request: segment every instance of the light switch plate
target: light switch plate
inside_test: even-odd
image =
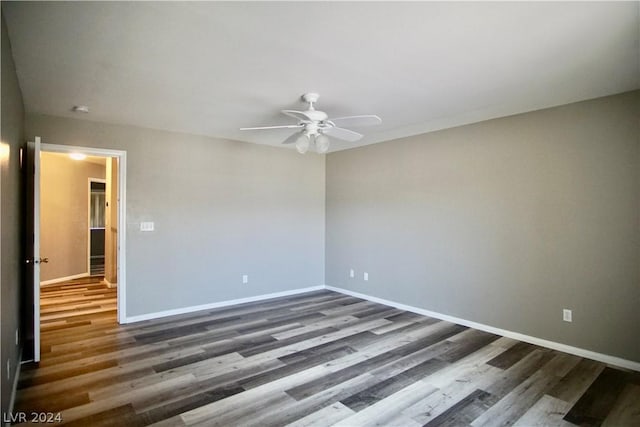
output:
[[[154,222],[141,222],[140,225],[140,231],[154,231]]]

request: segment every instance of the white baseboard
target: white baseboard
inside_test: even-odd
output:
[[[604,363],[640,372],[640,363],[633,361],[572,346],[495,327],[440,313],[345,289],[326,285],[309,287],[255,296],[200,305],[180,308],[127,317],[124,323],[130,323],[205,310],[287,296],[325,289],[356,297],[423,315],[435,318],[506,337],[590,359]]]
[[[40,284],[42,286],[51,285],[49,284],[54,284],[75,279],[89,277],[91,273],[81,273],[79,274],[57,278],[44,281],[41,281]]]
[[[640,363],[633,361],[580,348],[523,334],[475,322],[436,312],[415,307],[381,298],[375,297],[341,288],[325,285],[326,289],[378,303],[398,308],[404,310],[454,323],[476,329],[510,338],[559,351],[594,360],[611,365],[636,371],[640,371]]]
[[[18,357],[18,361],[15,373],[12,387],[10,397],[7,414],[13,414],[14,404],[15,406],[15,401],[17,393],[17,388],[21,370],[22,349],[20,349]],[[10,426],[10,422],[8,422],[4,425]]]
[[[239,304],[264,300],[274,298],[294,295],[324,289],[325,285],[319,285],[310,287],[291,290],[255,296],[237,299],[194,306],[180,308],[145,314],[127,317],[126,318],[124,323],[132,323],[147,320],[155,319],[170,316],[223,307]]]
[[[105,278],[103,278],[102,282],[109,288],[117,288],[117,283],[112,283]]]

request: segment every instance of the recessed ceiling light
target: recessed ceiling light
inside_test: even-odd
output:
[[[86,159],[87,156],[85,154],[79,153],[70,153],[69,156],[71,159],[78,160],[82,160]]]
[[[85,105],[75,105],[72,109],[73,112],[82,113],[89,113],[89,107]]]

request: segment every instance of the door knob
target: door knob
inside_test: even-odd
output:
[[[26,264],[33,264],[48,263],[49,261],[47,257],[43,258],[36,259],[32,258],[29,258],[25,260]]]

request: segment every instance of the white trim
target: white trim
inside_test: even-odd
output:
[[[106,278],[103,278],[102,282],[109,288],[117,288],[117,283],[113,283],[109,282]]]
[[[381,298],[375,297],[341,288],[325,285],[326,289],[378,303],[398,308],[404,310],[454,323],[521,341],[586,358],[594,360],[615,366],[633,370],[640,371],[640,363],[633,361],[584,349],[556,342],[511,331],[475,322],[456,317],[411,306]]]
[[[118,150],[87,147],[58,144],[45,143],[41,143],[41,151],[53,152],[60,153],[68,153],[75,152],[85,154],[89,156],[108,157],[118,157],[126,153],[126,151]]]
[[[119,323],[126,323],[127,316],[126,315],[126,249],[126,175],[127,168],[126,161],[126,151],[122,151],[118,159],[118,203],[119,207],[118,216],[117,245],[117,265],[116,278],[119,285],[117,292],[117,314]]]
[[[163,311],[139,315],[128,317],[124,323],[132,323],[147,320],[155,319],[170,316],[184,314],[198,311],[224,307],[239,304],[264,300],[274,298],[294,295],[313,291],[325,289],[325,285],[319,285],[310,287],[291,290],[237,299],[200,305],[167,310]]]
[[[119,323],[126,323],[127,319],[126,312],[126,169],[126,151],[122,150],[118,150],[66,145],[41,143],[41,151],[63,153],[78,152],[91,156],[110,157],[114,157],[118,158],[118,203],[119,207],[118,211],[117,256],[117,277],[118,281],[117,304],[117,314]]]
[[[64,277],[57,278],[44,281],[41,281],[40,284],[41,287],[66,281],[80,278],[89,277],[91,273],[85,272],[83,273],[77,274]]]
[[[14,376],[9,403],[7,413],[12,415],[14,407],[16,395],[17,395],[17,391],[18,381],[20,376],[22,363],[20,362],[22,357],[22,349],[20,349],[17,366],[16,365]],[[11,425],[9,421],[4,425],[8,427]]]
[[[175,309],[127,317],[119,323],[131,323],[211,309],[293,295],[319,290],[326,289],[370,301],[454,323],[521,341],[605,363],[614,366],[640,371],[640,363],[633,361],[580,348],[491,326],[440,313],[388,300],[333,286],[323,285],[309,287],[255,296]]]
[[[40,136],[35,136],[33,144],[33,198],[33,218],[34,222],[33,227],[33,255],[29,254],[30,258],[32,255],[34,260],[33,269],[33,315],[34,319],[33,328],[34,361],[39,363],[41,356],[40,306],[40,284],[41,262],[35,263],[35,260],[40,260],[40,222],[41,214],[40,210],[41,198],[41,153],[42,145]]]

